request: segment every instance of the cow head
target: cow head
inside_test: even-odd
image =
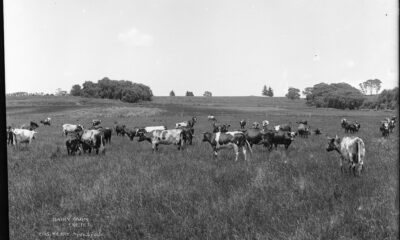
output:
[[[294,139],[297,134],[297,132],[287,132],[287,134],[290,138],[291,141],[294,141]]]
[[[203,132],[203,137],[202,141],[205,142],[211,142],[212,134],[213,133],[207,132]]]
[[[336,134],[335,138],[329,138],[328,136],[329,143],[328,141],[328,145],[326,149],[329,152],[334,150],[338,151],[340,147],[340,139]]]
[[[149,140],[149,136],[145,136],[149,133],[147,133],[144,131],[137,131],[136,135],[138,136],[138,142],[143,142],[141,141]]]

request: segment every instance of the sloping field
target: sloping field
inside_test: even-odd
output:
[[[158,97],[152,103],[127,104],[116,101],[73,98],[34,99],[40,106],[50,110],[45,112],[13,111],[19,107],[26,110],[39,106],[34,104],[29,105],[30,100],[7,99],[7,125],[17,124],[52,116],[55,122],[50,126],[39,126],[36,138],[30,146],[18,149],[8,146],[9,195],[11,239],[87,239],[92,233],[92,239],[324,239],[398,239],[398,129],[387,138],[382,138],[379,129],[379,123],[384,117],[391,116],[393,112],[357,111],[344,111],[308,108],[300,101],[251,97],[174,98]],[[140,126],[164,125],[171,129],[178,122],[190,119],[193,115],[197,116],[194,142],[179,152],[175,146],[160,145],[158,152],[152,153],[150,144],[114,135],[104,154],[84,154],[80,156],[67,156],[64,139],[61,133],[61,123],[78,122],[87,126],[93,118],[101,118],[103,126],[113,127],[115,122],[125,124],[129,127]],[[307,139],[297,138],[286,151],[282,146],[270,153],[261,146],[254,146],[249,162],[245,162],[241,154],[236,163],[232,150],[221,150],[218,159],[212,158],[212,150],[208,143],[202,142],[202,132],[211,130],[211,123],[206,119],[209,114],[215,115],[219,121],[231,124],[233,129],[239,128],[239,119],[246,119],[248,123],[268,119],[272,125],[290,122],[295,128],[295,121],[302,119],[307,120],[312,128],[320,128],[324,135],[312,135]],[[367,150],[365,162],[366,170],[361,177],[354,177],[347,172],[341,173],[339,167],[339,154],[326,151],[327,140],[325,136],[346,136],[339,123],[342,117],[352,120],[358,120],[361,124],[360,132],[355,134],[364,140]]]

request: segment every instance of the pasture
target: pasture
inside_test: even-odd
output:
[[[388,138],[383,138],[379,130],[380,121],[395,112],[355,111],[308,108],[302,100],[293,101],[282,98],[242,97],[156,97],[149,103],[129,104],[118,101],[72,97],[6,97],[7,125],[17,126],[30,121],[38,122],[46,117],[52,117],[52,126],[39,126],[36,137],[30,146],[16,150],[10,146],[6,147],[8,156],[10,239],[49,239],[64,239],[57,235],[64,234],[65,239],[82,239],[79,234],[94,234],[92,239],[315,239],[398,239],[398,155],[398,125]],[[162,125],[173,128],[176,122],[188,120],[193,116],[197,116],[193,145],[179,152],[175,146],[160,145],[158,152],[152,153],[151,144],[118,136],[113,132],[111,144],[106,146],[105,154],[87,154],[68,156],[61,127],[63,123],[83,124],[86,128],[95,117],[102,120],[102,126],[113,127],[116,121],[128,127]],[[313,134],[307,138],[296,138],[286,152],[282,145],[276,150],[269,152],[261,146],[253,146],[253,154],[246,163],[241,154],[235,163],[233,150],[221,150],[217,160],[213,159],[211,145],[202,142],[202,132],[211,131],[211,123],[207,119],[207,115],[215,115],[219,122],[232,124],[230,129],[239,129],[239,120],[245,119],[249,128],[252,122],[266,119],[273,125],[290,122],[294,128],[297,120],[307,119],[312,129],[319,128],[323,134],[319,136]],[[328,141],[324,134],[345,136],[339,122],[342,117],[360,122],[361,130],[355,134],[364,140],[366,147],[365,170],[360,178],[347,173],[340,173],[338,153],[325,151]]]

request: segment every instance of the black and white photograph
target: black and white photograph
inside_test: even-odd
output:
[[[3,134],[8,202],[8,235],[11,240],[42,239],[83,239],[106,240],[141,239],[217,239],[292,240],[331,239],[346,240],[399,239],[399,2],[392,0],[152,0],[3,0],[5,118]]]

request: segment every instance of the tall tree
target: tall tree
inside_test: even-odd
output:
[[[267,92],[267,96],[272,97],[274,96],[274,93],[272,88],[270,87],[269,87]]]
[[[285,96],[288,98],[292,100],[297,99],[301,98],[300,97],[300,90],[296,88],[290,87],[289,86],[288,92]]]
[[[172,97],[176,95],[175,94],[173,90],[171,90],[170,94],[168,95]]]
[[[205,91],[203,95],[203,96],[207,97],[211,97],[212,95],[213,94],[209,91]]]
[[[80,96],[81,94],[81,86],[78,84],[74,84],[76,85],[73,85],[71,90],[70,93],[72,96]]]
[[[270,96],[268,94],[268,90],[266,85],[264,85],[262,92],[262,96]]]
[[[378,94],[378,93],[381,88],[381,80],[377,79],[369,79],[364,82],[359,84],[361,91],[363,94],[367,95],[369,91],[370,96],[371,95],[372,95],[375,90],[375,93]]]

